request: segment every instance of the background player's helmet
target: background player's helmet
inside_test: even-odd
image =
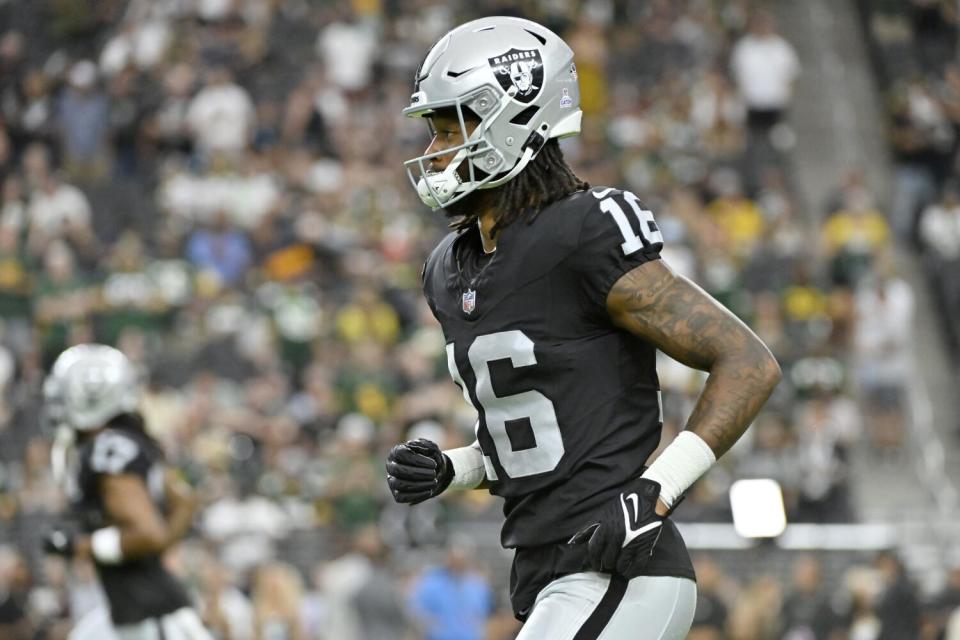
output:
[[[433,46],[418,70],[410,105],[402,111],[408,117],[428,116],[441,108],[455,108],[465,143],[438,153],[422,155],[405,162],[408,173],[422,200],[433,209],[451,204],[477,189],[497,187],[515,177],[541,149],[546,140],[580,133],[581,116],[578,79],[571,48],[554,33],[535,22],[511,17],[489,17],[467,23],[449,32]],[[448,154],[454,155],[444,172],[428,172],[428,164],[431,159]],[[464,107],[481,119],[481,123],[468,139],[464,121]],[[469,178],[458,176],[458,169],[465,160]]]
[[[76,431],[87,431],[101,427],[110,420],[122,414],[136,411],[139,405],[140,389],[136,370],[124,354],[110,346],[95,344],[82,344],[67,349],[56,360],[44,384],[45,411],[50,422],[59,425],[67,425]]]
[[[63,390],[63,383],[65,376],[71,365],[77,361],[84,352],[87,345],[78,345],[62,352],[55,361],[49,374],[43,382],[43,399],[42,422],[44,428],[51,431],[58,430],[62,427],[69,427],[66,420]]]

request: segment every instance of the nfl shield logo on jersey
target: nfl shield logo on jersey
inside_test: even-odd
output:
[[[462,309],[464,313],[468,314],[468,315],[474,311],[476,302],[476,291],[468,288],[462,295]]]

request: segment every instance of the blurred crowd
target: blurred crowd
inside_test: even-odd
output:
[[[889,121],[889,141],[895,164],[895,199],[891,213],[895,231],[920,251],[941,314],[955,362],[960,366],[960,61],[957,56],[957,40],[960,33],[960,9],[956,3],[943,0],[911,0],[907,2],[891,2],[884,0],[860,0],[874,54],[873,59],[884,90]]]
[[[64,501],[48,467],[51,434],[43,430],[39,388],[46,370],[63,347],[95,340],[119,346],[141,369],[145,388],[143,411],[151,433],[201,493],[205,507],[189,540],[169,560],[197,593],[203,615],[220,638],[242,640],[511,638],[517,628],[505,602],[506,572],[495,538],[467,540],[448,535],[453,525],[497,523],[500,504],[482,492],[455,495],[413,508],[392,505],[383,478],[382,456],[393,442],[422,435],[451,448],[471,441],[474,417],[446,373],[443,337],[419,293],[420,264],[446,229],[442,216],[424,210],[401,167],[430,142],[424,124],[403,119],[414,71],[433,42],[458,23],[484,14],[515,14],[508,2],[423,0],[6,0],[0,6],[0,518],[0,637],[60,639],[71,621],[101,604],[90,567],[67,568],[40,554],[36,532],[58,518]],[[848,522],[858,518],[850,490],[850,454],[858,446],[896,459],[904,436],[903,378],[907,369],[913,296],[888,259],[900,218],[880,209],[855,168],[841,179],[824,215],[803,209],[791,186],[789,108],[799,61],[770,16],[745,0],[543,0],[524,4],[525,14],[562,34],[575,50],[585,115],[583,135],[563,142],[567,159],[588,182],[632,189],[654,211],[665,240],[664,258],[736,312],[771,346],[787,375],[757,424],[694,491],[677,514],[679,520],[730,521],[727,488],[738,477],[772,477],[780,481],[791,521]],[[817,610],[768,584],[713,570],[703,560],[702,586],[701,638],[772,639],[789,630],[768,626],[772,606],[750,615],[761,593],[799,611]],[[705,378],[665,358],[661,363],[666,442],[681,427]],[[859,591],[855,580],[830,593],[854,602],[857,615],[831,617],[839,631],[876,619],[892,577]]]
[[[920,601],[900,562],[893,554],[882,552],[871,559],[855,558],[819,558],[804,553],[791,558],[782,578],[766,572],[738,581],[732,579],[719,563],[707,555],[694,558],[698,580],[698,606],[689,640],[719,640],[729,638],[773,638],[785,640],[850,640],[871,639],[894,640],[946,638],[952,640],[960,629],[960,567],[952,572],[948,586],[933,598]],[[829,579],[830,561],[840,561],[841,572]]]

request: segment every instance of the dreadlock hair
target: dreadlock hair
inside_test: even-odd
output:
[[[525,220],[529,225],[544,208],[578,191],[589,189],[589,184],[577,176],[565,161],[557,139],[550,139],[544,145],[538,154],[517,176],[503,185],[488,192],[493,199],[494,207],[500,214],[492,229],[493,236],[517,220]],[[477,222],[476,214],[466,216],[450,225],[459,231],[466,229]]]

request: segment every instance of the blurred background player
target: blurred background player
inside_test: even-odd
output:
[[[157,443],[145,432],[139,409],[141,391],[134,367],[121,352],[105,345],[81,344],[64,351],[56,360],[44,386],[44,399],[51,418],[76,435],[76,452],[71,452],[62,446],[55,448],[54,466],[62,470],[72,509],[72,522],[79,526],[79,532],[69,525],[56,528],[46,535],[45,549],[51,553],[94,563],[108,602],[113,629],[120,640],[206,640],[210,638],[193,608],[185,589],[162,565],[163,553],[182,538],[190,527],[196,504],[190,488],[164,465],[164,456]],[[74,640],[112,637],[111,630],[94,621],[102,614],[96,613],[76,628],[71,636]]]

